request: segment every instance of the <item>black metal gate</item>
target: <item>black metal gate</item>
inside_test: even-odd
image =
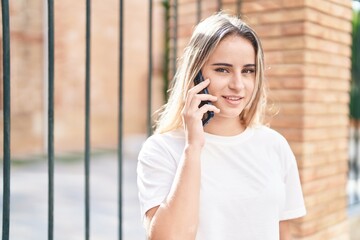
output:
[[[11,88],[10,67],[10,31],[9,0],[1,0],[2,11],[3,61],[3,110],[4,128],[3,137],[4,141],[3,152],[3,192],[2,231],[2,240],[10,240],[10,191],[11,157],[10,141],[11,137],[10,125],[11,123],[11,111],[10,107],[11,99],[10,92]],[[48,240],[54,239],[54,138],[54,39],[54,0],[47,0],[48,42],[48,107],[47,111],[48,131],[47,153],[48,179]],[[85,173],[85,200],[84,204],[85,208],[85,240],[90,239],[90,186],[89,182],[90,170],[90,152],[91,148],[90,143],[90,112],[91,108],[90,103],[90,84],[91,54],[90,50],[91,36],[91,0],[86,0],[86,44],[85,49],[86,53],[85,76],[85,151],[84,171]],[[124,24],[123,17],[124,13],[123,2],[124,1],[120,0],[119,16],[119,65],[118,114],[118,142],[117,146],[118,172],[118,239],[123,239],[123,210],[122,208],[123,190],[123,118],[123,35]],[[165,37],[168,43],[172,40],[172,47],[168,52],[166,62],[172,62],[165,67],[164,72],[165,76],[169,77],[175,72],[176,68],[177,45],[178,5],[177,0],[163,0],[162,5],[167,8],[166,15],[167,20],[172,22],[172,28],[170,28],[170,24],[166,24]],[[147,92],[148,96],[147,105],[147,125],[148,133],[150,136],[152,123],[151,116],[152,112],[151,105],[152,69],[153,65],[152,58],[152,49],[153,1],[149,0],[149,23],[148,30],[149,34],[148,43],[148,67],[149,71]],[[202,10],[202,0],[196,0],[196,7],[197,21],[200,21]],[[237,7],[237,13],[240,12],[241,0],[233,0]],[[217,2],[218,10],[222,8],[222,0],[213,0]],[[170,59],[170,51],[172,56]]]

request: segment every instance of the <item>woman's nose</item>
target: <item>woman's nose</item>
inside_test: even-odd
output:
[[[239,90],[244,89],[245,85],[244,84],[244,76],[241,75],[243,74],[234,74],[230,80],[229,83],[229,87],[230,89]]]

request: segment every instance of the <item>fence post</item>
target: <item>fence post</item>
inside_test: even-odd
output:
[[[11,119],[10,96],[11,96],[10,91],[10,40],[9,17],[9,5],[8,0],[1,0],[2,10],[2,16],[3,30],[2,32],[3,38],[3,101],[4,106],[3,107],[4,129],[3,136],[3,202],[3,209],[2,240],[9,240],[10,218],[10,168],[11,164],[10,143],[10,123]]]
[[[91,53],[90,49],[91,45],[91,0],[86,0],[86,45],[85,49],[86,53],[85,60],[85,93],[85,170],[85,229],[85,239],[88,240],[90,239],[90,147],[91,149],[90,142],[90,61]]]
[[[54,211],[54,13],[53,0],[48,0],[48,75],[49,73],[48,80],[48,240],[53,240]]]
[[[147,132],[149,137],[152,133],[152,121],[151,117],[152,113],[152,82],[153,64],[152,57],[153,53],[152,42],[153,34],[152,30],[153,18],[152,14],[153,12],[153,1],[149,0],[149,26],[148,47],[148,52],[149,50],[148,57],[148,78],[147,99],[148,106],[147,111]]]
[[[119,240],[123,239],[122,238],[122,188],[123,180],[122,182],[123,154],[122,148],[123,142],[123,27],[124,23],[123,18],[123,0],[120,0],[119,5],[119,97],[118,102],[119,106],[118,121],[118,175],[118,230],[118,236]]]

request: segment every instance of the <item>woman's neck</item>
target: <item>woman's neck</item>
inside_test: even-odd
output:
[[[246,126],[242,123],[241,122],[239,118],[233,118],[213,117],[215,118],[211,119],[209,123],[204,127],[204,131],[211,134],[223,136],[232,136],[237,135],[243,132],[246,128]]]

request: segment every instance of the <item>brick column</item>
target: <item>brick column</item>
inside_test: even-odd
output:
[[[311,1],[260,1],[252,0],[243,2],[242,11],[246,20],[255,27],[263,41],[268,70],[267,74],[270,90],[270,98],[280,112],[271,120],[271,126],[279,131],[288,139],[297,158],[308,214],[303,218],[296,220],[293,226],[293,233],[296,239],[349,239],[346,208],[347,208],[346,193],[348,151],[348,111],[350,74],[351,36],[351,20],[352,14],[350,1],[331,0]]]
[[[242,18],[256,29],[262,40],[265,52],[267,68],[266,74],[271,91],[269,98],[275,109],[279,111],[271,120],[271,126],[283,134],[288,140],[297,158],[308,214],[303,218],[295,220],[291,227],[295,239],[319,240],[328,239],[349,239],[347,215],[346,210],[347,206],[346,195],[348,148],[348,130],[349,124],[348,111],[351,59],[351,1],[335,0],[320,0],[316,1],[296,0],[243,0],[241,4]],[[179,55],[188,39],[192,28],[196,21],[196,0],[181,0],[179,8]],[[217,1],[202,1],[203,17],[207,16],[215,10]],[[223,1],[223,9],[236,13],[237,1],[233,0]]]

